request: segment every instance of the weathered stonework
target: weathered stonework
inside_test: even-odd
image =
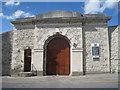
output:
[[[2,61],[1,59],[2,63],[2,65],[1,63],[2,67],[2,75],[10,75],[11,67],[12,54],[13,48],[12,49],[13,41],[13,31],[9,31],[9,32],[4,33],[0,35],[2,40],[2,51],[1,49],[2,53]]]
[[[86,57],[85,61],[86,59],[86,71],[90,73],[93,72],[91,73],[96,72],[108,72],[110,71],[109,64],[109,44],[108,37],[109,39],[108,34],[108,26],[107,28],[106,23],[102,22],[104,23],[94,22],[95,23],[91,22],[90,23],[86,23],[84,27],[85,34],[84,38],[85,36],[85,51],[84,55],[86,56],[85,59]],[[94,43],[99,43],[100,45],[100,56],[99,60],[95,61],[93,60],[92,55],[92,48],[91,44],[93,44]]]
[[[10,61],[9,65],[12,67],[8,70],[10,71],[11,69],[11,73],[8,74],[10,75],[16,76],[19,75],[25,76],[23,72],[24,72],[24,50],[28,47],[32,50],[31,67],[31,71],[33,71],[39,75],[46,75],[46,48],[51,39],[58,37],[61,37],[65,39],[69,42],[70,48],[70,75],[79,75],[87,73],[99,73],[110,72],[114,70],[118,73],[118,59],[119,61],[118,54],[118,30],[116,25],[115,28],[107,26],[107,22],[112,18],[110,17],[105,16],[105,14],[85,14],[83,15],[79,13],[74,12],[60,11],[54,11],[45,14],[34,16],[36,17],[26,18],[16,19],[16,21],[11,22],[15,25],[15,29],[11,32],[13,32],[13,36],[10,32],[9,35],[6,34],[2,41],[5,41],[7,37],[8,39],[6,40],[11,42],[3,42],[3,44],[5,44],[3,48],[7,48],[5,49],[10,51],[11,51],[9,55],[7,56],[11,55],[11,60],[9,56],[9,59],[3,55],[2,54],[3,58],[2,61]],[[100,47],[100,56],[99,60],[93,60],[92,51],[92,47],[91,45],[95,43],[99,43]],[[11,44],[11,49],[6,49],[8,48],[7,43]],[[3,53],[7,53],[4,49]],[[10,38],[8,37],[10,35]],[[2,65],[5,66],[5,64]],[[3,71],[6,72],[6,70]]]
[[[33,46],[34,44],[34,30],[30,29],[25,29],[23,30],[14,30],[13,42],[14,40],[13,47],[14,47],[13,50],[12,61],[11,65],[12,63],[11,68],[12,72],[11,73],[13,74],[17,72],[15,71],[19,71],[17,70],[22,71],[23,71],[24,61],[24,50],[26,47],[27,46]]]
[[[120,65],[119,60],[120,60],[119,55],[118,51],[119,53],[119,32],[120,34],[119,30],[119,26],[111,26],[109,27],[109,31],[110,45],[110,53],[111,67],[111,72],[118,72],[119,71],[120,73],[120,71],[118,67]]]

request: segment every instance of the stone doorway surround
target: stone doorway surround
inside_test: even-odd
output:
[[[57,37],[61,37],[65,39],[69,42],[70,46],[70,75],[69,73],[70,76],[74,75],[72,76],[76,75],[74,76],[79,75],[83,75],[83,50],[81,49],[74,49],[73,42],[64,35],[63,35],[58,32],[57,33],[50,36],[45,40],[44,44],[43,49],[34,49],[34,59],[33,63],[38,70],[36,71],[38,71],[38,75],[43,76],[44,75],[45,77],[46,73],[46,47],[49,41],[54,38]],[[39,57],[39,59],[37,58],[35,57]],[[41,63],[38,63],[39,62]]]

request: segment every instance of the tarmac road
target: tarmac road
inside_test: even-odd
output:
[[[80,76],[43,76],[27,77],[2,77],[2,88],[118,88],[118,74],[88,74],[90,75]]]

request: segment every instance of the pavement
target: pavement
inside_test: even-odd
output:
[[[26,77],[13,77],[5,76],[1,77],[2,79],[2,81],[0,83],[2,83],[2,88],[118,88],[118,85],[120,81],[118,79],[118,74],[113,74],[107,73],[109,74],[90,74],[83,76],[42,76]]]

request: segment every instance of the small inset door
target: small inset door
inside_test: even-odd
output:
[[[31,70],[31,49],[25,49],[24,52],[24,72],[30,72]]]

